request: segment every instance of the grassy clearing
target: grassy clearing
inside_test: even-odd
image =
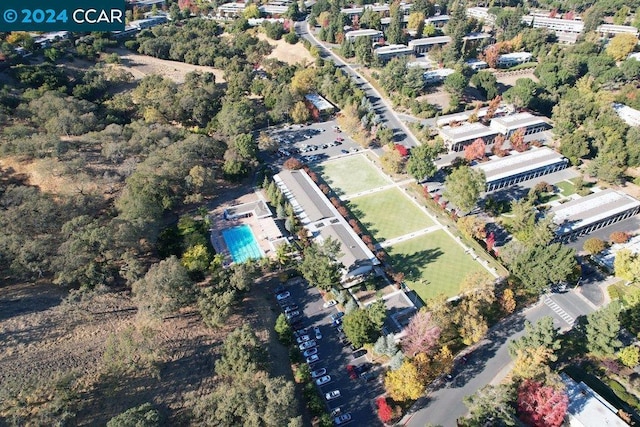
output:
[[[571,182],[566,181],[562,181],[560,182],[555,184],[560,190],[563,196],[567,197],[571,195],[576,193],[576,186]]]
[[[439,294],[443,293],[449,296],[455,296],[459,291],[460,284],[467,275],[476,272],[485,272],[484,268],[463,251],[461,247],[442,230],[440,230],[394,245],[387,249],[391,258],[392,263],[395,269],[404,273],[408,286],[412,289],[425,301]]]
[[[372,236],[379,242],[414,232],[434,225],[433,221],[419,208],[413,203],[397,187],[372,194],[358,197],[350,200],[348,204],[351,211]]]
[[[391,184],[391,181],[378,170],[362,155],[354,155],[322,163],[318,165],[314,168],[322,177],[336,194],[341,195],[353,194]]]

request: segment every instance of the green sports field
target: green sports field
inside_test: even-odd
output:
[[[353,155],[350,156],[328,161],[318,165],[314,168],[337,195],[349,195],[391,184],[391,180],[386,177],[368,160],[362,155]]]
[[[371,235],[379,242],[414,232],[434,225],[433,221],[405,195],[397,188],[390,189],[350,199],[348,203],[349,208]]]
[[[418,294],[423,301],[442,293],[450,297],[458,294],[460,285],[464,278],[471,273],[482,272],[489,274],[482,266],[469,255],[447,234],[442,229],[398,244],[387,248],[393,266],[396,271],[403,271],[407,285]]]

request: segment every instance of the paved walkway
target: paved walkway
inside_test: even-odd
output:
[[[387,240],[381,243],[376,245],[376,249],[385,248],[396,244],[413,238],[427,234],[442,228],[441,224],[436,224],[436,225],[414,232],[406,234],[402,236]]]

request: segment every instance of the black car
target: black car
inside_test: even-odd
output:
[[[363,349],[361,349],[352,353],[353,358],[356,359],[363,356],[367,353],[367,350]]]
[[[280,294],[284,292],[285,290],[284,286],[280,285],[274,289],[274,293],[276,294]]]
[[[368,371],[372,368],[372,364],[367,362],[356,366],[354,367],[355,371],[357,374],[361,374]]]

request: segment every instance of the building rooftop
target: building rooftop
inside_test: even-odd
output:
[[[472,168],[484,171],[487,183],[500,180],[515,175],[558,163],[563,161],[564,157],[548,147],[542,147],[540,148],[533,148],[525,152],[513,154],[502,158],[498,157],[487,162],[477,164]]]
[[[528,52],[512,52],[514,53],[509,53],[500,55],[498,59],[498,61],[512,61],[510,60],[519,61],[525,61],[531,58],[532,54]]]
[[[364,244],[360,239],[355,239],[352,231],[342,224],[331,224],[324,227],[320,230],[320,235],[324,241],[328,238],[336,239],[340,244],[340,251],[342,255],[340,260],[344,266],[348,267],[365,263],[371,264],[372,253]]]
[[[463,38],[463,40],[471,41],[472,40],[477,40],[488,39],[492,37],[490,34],[482,32],[475,32],[467,34]]]
[[[540,16],[526,15],[522,17],[522,22],[535,27],[540,27],[560,31],[581,33],[584,29],[584,22],[580,20],[572,20],[557,18],[553,18],[546,16]]]
[[[397,53],[402,53],[409,54],[413,53],[413,49],[403,44],[395,44],[381,47],[374,50],[375,55],[381,55]]]
[[[577,382],[564,373],[560,373],[561,378],[566,387],[566,392],[569,399],[569,405],[567,409],[567,414],[569,417],[569,424],[572,426],[599,427],[603,426],[610,427],[625,427],[629,425],[617,416],[617,410],[607,401],[588,386],[582,382]]]
[[[350,36],[354,37],[363,36],[368,36],[382,34],[382,32],[378,30],[372,29],[362,29],[358,30],[355,30],[349,31],[345,33],[345,37],[349,37]]]
[[[225,215],[229,217],[233,217],[240,216],[247,214],[252,214],[259,218],[267,217],[273,215],[264,200],[259,200],[257,201],[251,202],[239,205],[233,206],[229,208],[225,209]]]
[[[451,36],[437,36],[435,37],[428,37],[416,39],[409,41],[408,44],[410,47],[417,46],[425,46],[439,44],[445,44],[451,42]]]
[[[455,69],[446,68],[442,68],[440,69],[436,69],[428,71],[427,71],[423,74],[423,78],[428,81],[428,80],[439,79],[443,79],[452,74],[455,73]]]
[[[445,126],[440,129],[440,134],[444,140],[455,144],[456,143],[498,134],[496,131],[478,122],[473,123],[466,123],[460,126],[456,127]]]
[[[491,121],[490,126],[495,129],[501,131],[504,129],[510,130],[514,130],[544,123],[549,124],[543,117],[537,116],[527,112],[522,112],[515,114],[493,118]]]
[[[622,120],[630,126],[640,126],[640,111],[619,103],[614,103],[612,106],[614,110]]]
[[[278,175],[291,194],[287,196],[294,199],[298,205],[304,212],[307,218],[312,222],[318,221],[327,218],[333,217],[334,214],[324,197],[316,191],[315,186],[310,180],[308,176],[304,171],[298,170],[290,171],[286,170],[279,173]]]
[[[596,261],[604,265],[608,268],[613,271],[614,269],[614,265],[615,257],[620,250],[629,250],[631,253],[636,255],[640,253],[640,236],[635,236],[626,243],[617,243],[612,245],[604,251],[594,257]]]
[[[319,111],[331,110],[335,107],[323,97],[316,93],[313,93],[305,95],[305,99],[312,103]]]
[[[437,15],[439,16],[434,16],[426,18],[425,21],[427,24],[433,22],[438,22],[449,21],[450,17],[447,15]]]
[[[563,235],[575,230],[579,229],[632,208],[640,206],[640,202],[627,194],[611,189],[607,189],[554,207],[550,210],[555,222],[559,227],[558,234]]]
[[[638,35],[639,31],[636,27],[630,26],[621,25],[607,24],[601,24],[597,29],[598,32],[607,33],[628,33]]]

